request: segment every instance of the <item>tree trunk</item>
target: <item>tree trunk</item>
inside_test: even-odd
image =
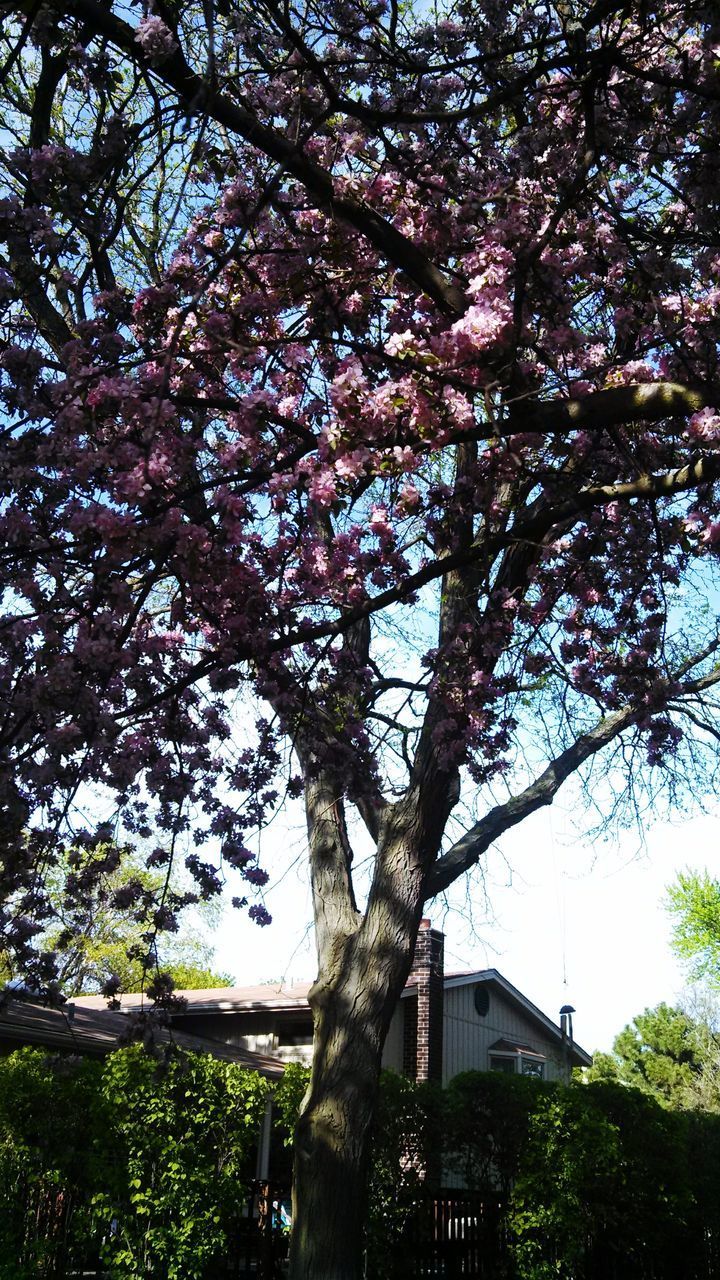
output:
[[[382,1050],[389,1023],[405,982],[411,959],[411,942],[406,939],[391,955],[365,956],[361,963],[351,954],[339,981],[316,983],[310,995],[315,1019],[315,1038],[311,1082],[295,1132],[292,1240],[290,1262],[290,1280],[359,1280],[363,1271],[363,1238],[366,1219],[369,1140],[377,1103]]]
[[[352,882],[352,854],[345,821],[342,780],[308,751],[303,762],[319,975],[308,996],[314,1019],[313,1065],[310,1083],[295,1131],[294,1154],[293,1221],[289,1280],[359,1280],[363,1269],[363,1231],[366,1215],[370,1131],[377,1106],[381,1057],[390,1022],[409,972],[425,895],[426,869],[436,854],[454,794],[445,777],[435,790],[436,774],[427,768],[423,793],[412,787],[396,804],[377,803],[373,835],[377,848],[372,885],[364,914],[357,909]]]

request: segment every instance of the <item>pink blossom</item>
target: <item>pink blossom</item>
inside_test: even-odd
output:
[[[178,45],[172,33],[160,17],[153,15],[148,15],[139,23],[134,39],[141,47],[143,52],[153,64],[157,65],[166,60],[178,49]]]
[[[720,543],[720,521],[708,521],[700,534],[700,542],[713,547]]]
[[[356,358],[350,357],[342,362],[332,384],[331,397],[336,408],[342,408],[346,406],[364,389],[365,381],[361,364]]]
[[[411,483],[406,483],[399,492],[397,506],[400,511],[414,511],[420,503],[420,494],[416,487]]]
[[[450,387],[443,387],[442,397],[446,407],[450,414],[454,426],[464,429],[469,429],[475,426],[475,418],[471,404],[466,395]]]
[[[361,448],[340,456],[334,461],[334,470],[341,479],[354,479],[363,473],[370,455],[367,449]]]
[[[337,491],[335,478],[331,469],[324,468],[311,476],[309,487],[309,493],[312,500],[322,507],[329,507],[337,498]]]
[[[468,308],[464,316],[452,326],[451,332],[464,340],[473,347],[482,350],[494,346],[505,337],[512,320],[512,309],[507,299],[501,296],[488,300],[482,300]]]
[[[715,408],[706,407],[690,417],[687,430],[687,434],[689,438],[700,442],[713,444],[720,439],[720,415]]]
[[[368,524],[371,531],[382,538],[392,537],[392,529],[390,523],[388,510],[385,507],[374,505],[368,520]]]
[[[417,341],[411,330],[408,329],[402,333],[396,333],[392,334],[385,344],[384,350],[388,355],[400,357],[412,353]]]
[[[59,10],[43,37],[70,51],[72,75],[59,83],[56,140],[37,147],[22,111],[12,117],[20,137],[0,204],[3,316],[0,538],[8,587],[0,636],[0,692],[4,729],[0,792],[31,841],[39,814],[58,815],[76,786],[113,788],[130,833],[226,847],[225,861],[261,891],[266,875],[248,849],[286,790],[288,755],[296,745],[313,777],[329,761],[340,800],[404,790],[404,756],[421,737],[432,794],[447,795],[461,766],[483,788],[530,744],[533,766],[622,705],[637,709],[627,751],[644,733],[653,764],[675,748],[668,699],[682,696],[683,678],[667,679],[678,656],[712,641],[712,610],[683,616],[683,580],[713,603],[712,568],[719,549],[720,410],[710,406],[720,332],[720,258],[712,229],[716,71],[708,52],[718,39],[701,7],[651,6],[590,28],[584,88],[557,21],[548,46],[539,6],[458,5],[446,24],[421,5],[412,39],[422,75],[406,70],[381,33],[388,6],[346,0],[316,7],[310,66],[291,6],[281,24],[253,5],[220,17],[210,67],[207,35],[181,12],[188,47],[145,3],[133,46],[141,64],[170,62],[148,85],[158,116],[130,97],[119,121],[100,110],[117,72],[132,77],[132,60],[90,38],[80,58],[74,21]],[[497,54],[521,74],[505,78],[506,107],[479,115],[469,105],[496,93]],[[216,848],[188,863],[203,895],[218,890]],[[145,260],[138,212],[156,201],[160,252]],[[592,93],[598,171],[585,172],[588,93]],[[636,491],[640,475],[673,477],[652,503]],[[362,109],[353,120],[330,101],[332,80]],[[420,646],[427,678],[405,699],[394,685],[417,672]],[[168,177],[146,164],[169,129]],[[554,69],[528,83],[521,67],[541,64],[549,48]],[[446,556],[460,569],[441,610]],[[18,50],[28,86],[43,61]],[[184,56],[197,83],[178,97]],[[23,876],[23,844],[7,864]],[[619,65],[602,68],[603,40]],[[242,705],[242,741],[231,713]]]

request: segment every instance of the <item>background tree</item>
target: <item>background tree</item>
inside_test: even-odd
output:
[[[137,19],[125,6],[80,0],[37,7],[23,0],[1,6],[6,147],[0,225],[4,333],[0,523],[5,612],[0,630],[2,929],[17,962],[48,982],[54,963],[32,943],[53,921],[49,871],[63,842],[80,845],[88,796],[114,794],[125,829],[144,838],[156,830],[166,879],[151,925],[170,930],[191,896],[171,889],[172,865],[183,857],[203,899],[235,876],[237,902],[266,923],[256,834],[288,794],[304,793],[318,955],[313,1076],[296,1129],[292,1280],[357,1277],[363,1196],[383,1039],[407,974],[423,905],[475,865],[491,842],[543,805],[579,770],[597,811],[621,818],[681,786],[713,783],[719,635],[715,610],[720,419],[718,382],[718,26],[714,7],[693,3],[454,3],[441,15],[378,2],[161,4]],[[354,878],[353,839],[361,822],[373,847],[365,880]]]
[[[639,1015],[616,1037],[611,1054],[595,1053],[592,1067],[585,1073],[588,1080],[614,1080],[641,1089],[670,1107],[697,1107],[711,1111],[719,1110],[720,1094],[718,1082],[720,1063],[718,1028],[720,1024],[716,989],[720,975],[720,884],[706,872],[688,871],[681,873],[667,891],[667,907],[673,922],[672,949],[687,965],[692,983],[684,995],[680,1007],[673,1008],[664,1003]]]
[[[672,948],[678,958],[686,962],[691,980],[705,980],[713,987],[720,986],[720,881],[711,877],[707,872],[688,871],[679,874],[675,882],[667,888],[667,906],[673,923]]]
[[[91,851],[72,850],[48,876],[49,900],[54,914],[41,942],[44,958],[52,957],[58,967],[54,987],[63,996],[161,989],[169,978],[178,990],[232,986],[232,976],[212,969],[213,950],[207,935],[216,919],[216,902],[194,907],[194,918],[182,917],[177,932],[157,932],[153,918],[165,879],[157,869],[149,869],[139,851],[113,844],[101,844]],[[0,980],[7,982],[15,977],[8,960],[0,956]],[[131,912],[124,905],[129,896],[135,904]],[[83,882],[90,884],[90,892],[83,892]],[[138,884],[143,892],[137,895]]]
[[[666,1105],[676,1108],[697,1106],[701,1089],[701,1080],[709,1055],[717,1068],[717,1049],[711,1029],[706,1023],[692,1019],[685,1011],[661,1004],[638,1015],[615,1038],[611,1054],[596,1052],[592,1065],[585,1074],[588,1081],[615,1081],[639,1089]]]

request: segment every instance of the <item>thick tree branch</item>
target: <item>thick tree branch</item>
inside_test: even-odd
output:
[[[555,758],[531,785],[489,812],[438,859],[427,885],[427,900],[444,891],[465,872],[472,868],[490,845],[508,830],[542,807],[551,804],[561,786],[586,761],[618,737],[637,720],[639,712],[636,706],[627,706],[605,717],[591,730],[579,736],[573,744]],[[685,683],[679,696],[700,692],[720,683],[720,665],[705,676]]]
[[[565,435],[575,430],[602,431],[612,426],[625,425],[640,420],[654,422],[676,417],[685,419],[706,406],[713,407],[720,405],[720,386],[708,386],[702,389],[685,387],[679,384],[661,382],[649,384],[634,384],[596,392],[580,399],[528,402],[512,405],[508,422],[488,422],[450,437],[449,443],[454,444],[508,437],[520,432],[531,431],[551,435]],[[317,441],[310,431],[274,411],[270,420],[306,440],[304,447],[247,472],[223,477],[223,483],[242,481],[241,495],[273,475],[289,470],[317,447]],[[229,396],[195,396],[172,393],[169,398],[179,406],[233,412],[241,406],[243,400]],[[213,476],[178,496],[180,501],[187,494],[217,486],[218,478]],[[421,453],[433,447],[420,442],[416,446]]]
[[[510,432],[531,432],[561,434],[575,430],[601,430],[614,425],[626,425],[635,421],[656,422],[672,418],[685,418],[707,406],[720,405],[720,386],[690,387],[665,381],[652,383],[630,384],[598,391],[582,398],[550,401],[518,401],[508,407]]]
[[[444,891],[461,875],[475,865],[488,847],[506,831],[519,823],[536,810],[551,803],[560,787],[585,761],[604,747],[632,724],[637,713],[634,707],[626,707],[610,716],[603,718],[595,728],[579,737],[569,748],[556,757],[529,787],[491,810],[438,860],[427,883],[427,899],[431,898]]]
[[[75,337],[72,330],[63,316],[51,301],[48,295],[47,284],[37,263],[27,237],[19,231],[11,237],[8,246],[8,265],[13,278],[14,285],[43,338],[59,358],[64,348]]]
[[[178,101],[191,114],[198,110],[251,144],[299,180],[319,205],[360,232],[389,262],[402,270],[447,314],[459,316],[467,310],[468,300],[463,290],[448,280],[426,254],[382,216],[363,201],[337,191],[331,174],[310,159],[290,139],[259,120],[254,114],[219,92],[191,69],[179,48],[159,66],[152,67],[152,74],[175,93]],[[72,0],[60,9],[64,14],[78,17],[98,35],[104,36],[134,62],[149,66],[135,38],[135,29],[94,0]],[[29,4],[17,6],[24,13]]]

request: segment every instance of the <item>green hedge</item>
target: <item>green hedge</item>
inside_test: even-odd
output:
[[[416,1085],[389,1072],[383,1076],[380,1105],[374,1131],[367,1234],[368,1272],[376,1280],[415,1280],[421,1274],[463,1275],[460,1247],[433,1251],[433,1200],[451,1187],[469,1189],[466,1205],[457,1209],[480,1222],[481,1275],[501,1280],[701,1280],[720,1275],[720,1116],[698,1112],[671,1112],[640,1091],[611,1083],[560,1085],[489,1072],[470,1072],[457,1076],[445,1090],[430,1084]],[[288,1126],[303,1094],[297,1072],[284,1108]]]
[[[65,1266],[82,1260],[90,1250],[94,1227],[90,1204],[95,1188],[106,1180],[109,1171],[108,1148],[98,1137],[110,1129],[110,1119],[101,1094],[101,1065],[90,1060],[50,1057],[44,1052],[26,1047],[0,1060],[0,1280],[20,1280],[31,1276],[62,1275]]]
[[[424,1110],[429,1119],[424,1132],[413,1136],[414,1150],[433,1149],[436,1162],[427,1165],[437,1184],[465,1185],[485,1206],[483,1247],[489,1276],[526,1280],[701,1280],[720,1274],[720,1117],[713,1114],[669,1111],[639,1091],[614,1084],[550,1084],[492,1073],[472,1072],[457,1076],[443,1092],[424,1086],[385,1084],[384,1109],[392,1102],[396,1115]],[[382,1264],[382,1237],[387,1240],[393,1159],[388,1159],[387,1136],[394,1128],[381,1118],[376,1137],[376,1167],[385,1170],[385,1193],[373,1203],[369,1228],[370,1248],[377,1255],[377,1278],[416,1274],[403,1255],[403,1245],[422,1229],[422,1217],[408,1221],[407,1193],[418,1175],[404,1161],[401,1140],[395,1142],[395,1228],[400,1240],[394,1260]]]
[[[226,1254],[252,1171],[251,1161],[268,1094],[268,1082],[256,1073],[206,1056],[178,1053],[160,1062],[137,1045],[115,1052],[102,1062],[48,1055],[44,1050],[24,1049],[0,1060],[0,1280],[15,1280],[64,1275],[66,1271],[99,1260],[112,1277],[198,1280],[212,1275]]]
[[[432,1247],[431,1199],[443,1184],[466,1186],[482,1206],[484,1274],[498,1280],[702,1280],[720,1273],[720,1117],[698,1112],[671,1112],[636,1090],[608,1083],[564,1087],[492,1073],[465,1073],[443,1090],[384,1075],[374,1136],[367,1237],[368,1273],[376,1280],[418,1276],[419,1258]],[[234,1233],[252,1170],[252,1156],[270,1086],[261,1076],[205,1056],[177,1054],[161,1062],[134,1045],[99,1063],[26,1048],[0,1061],[0,1280],[58,1276],[98,1259],[111,1277],[204,1280],[219,1274]],[[307,1079],[302,1069],[292,1067],[275,1093],[277,1116],[289,1135]]]

